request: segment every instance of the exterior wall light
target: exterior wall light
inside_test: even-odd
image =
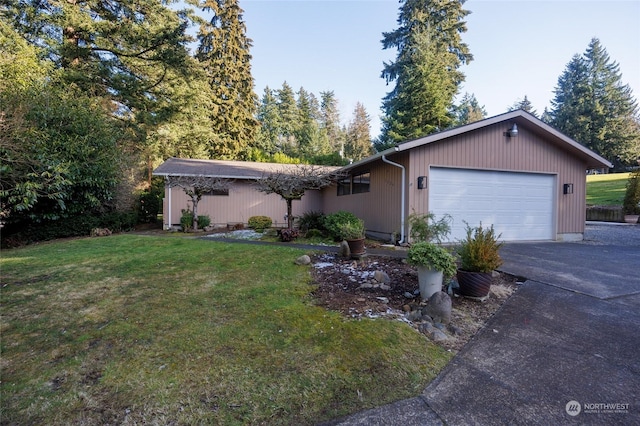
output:
[[[565,183],[563,186],[563,194],[573,194],[573,184],[571,183]]]
[[[512,138],[516,137],[518,134],[518,129],[516,124],[514,123],[510,129],[506,132],[503,134],[506,136]]]
[[[417,185],[418,189],[426,189],[427,187],[427,176],[419,176],[417,179]]]

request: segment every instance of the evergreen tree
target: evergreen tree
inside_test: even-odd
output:
[[[122,136],[121,124],[103,109],[99,99],[87,96],[75,87],[67,85],[60,70],[54,70],[50,62],[40,60],[41,52],[23,38],[3,21],[0,21],[0,123],[0,220],[8,225],[15,225],[14,231],[24,225],[57,220],[68,217],[102,212],[110,208],[119,181],[121,156],[118,149]]]
[[[278,147],[281,125],[277,99],[273,91],[267,86],[264,90],[263,95],[258,110],[257,118],[260,124],[260,127],[257,139],[257,148],[269,155],[274,155]]]
[[[532,103],[531,103],[528,98],[526,94],[523,99],[520,99],[508,108],[508,111],[514,111],[520,109],[525,111],[537,117],[537,113],[534,108]]]
[[[278,150],[290,156],[296,156],[298,145],[295,135],[295,131],[298,123],[299,114],[294,92],[290,85],[285,81],[282,86],[277,92],[277,102],[280,121],[280,130],[279,135]]]
[[[298,93],[298,97],[297,104],[299,117],[295,132],[294,131],[298,145],[298,154],[302,159],[311,160],[317,156],[325,155],[329,153],[329,148],[327,136],[325,132],[321,131],[318,119],[320,115],[318,102],[316,97],[301,87]]]
[[[483,106],[480,105],[474,94],[465,93],[458,106],[454,106],[453,111],[455,117],[454,124],[456,126],[464,125],[485,119],[487,114]]]
[[[562,132],[612,162],[618,170],[634,164],[640,152],[640,126],[638,116],[638,106],[629,86],[622,83],[622,77],[617,63],[611,61],[608,54],[597,38],[593,38],[583,56],[575,55],[568,64],[559,79],[554,92],[555,96],[551,103],[552,109],[549,113],[550,123]]]
[[[246,28],[242,18],[242,10],[238,4],[238,0],[205,0],[201,7],[214,14],[211,21],[202,24],[198,35],[199,43],[196,56],[206,71],[213,98],[210,120],[215,136],[209,147],[210,158],[235,159],[247,154],[249,144],[254,141],[259,126],[255,118],[257,110],[257,97],[253,90],[254,82],[251,74],[250,55],[251,40],[246,36]]]
[[[136,117],[142,122],[150,120],[150,110],[155,115],[162,114],[160,108],[167,100],[164,90],[168,70],[183,74],[188,68],[188,52],[186,46],[190,39],[185,30],[193,19],[187,11],[173,11],[166,3],[153,0],[127,0],[115,2],[96,0],[59,2],[51,0],[9,0],[3,10],[4,16],[30,43],[44,48],[46,56],[64,71],[61,75],[66,83],[77,87],[88,96],[97,96],[113,100],[118,115],[122,118]]]
[[[344,149],[345,133],[340,125],[340,115],[338,107],[338,102],[333,91],[325,91],[320,93],[321,97],[321,103],[320,112],[321,110],[320,126],[326,133],[332,152],[339,152]]]
[[[355,107],[352,119],[349,124],[347,130],[347,136],[344,154],[345,158],[350,160],[357,161],[367,157],[371,155],[373,150],[371,142],[370,129],[370,118],[366,111],[365,106],[358,102]]]
[[[460,66],[471,61],[472,57],[466,44],[461,42],[461,34],[467,30],[463,18],[470,13],[462,7],[465,0],[402,0],[398,22],[399,27],[392,32],[383,34],[383,49],[396,48],[398,52],[395,62],[385,64],[382,75],[388,83],[395,81],[395,87],[383,100],[383,109],[385,113],[379,147],[389,146],[411,139],[417,138],[448,127],[452,124],[453,118],[450,112],[459,86],[464,80],[464,75],[458,70]]]

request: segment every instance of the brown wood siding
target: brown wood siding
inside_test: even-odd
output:
[[[228,196],[204,196],[198,205],[198,215],[210,215],[212,225],[225,225],[229,223],[246,223],[250,217],[260,215],[268,216],[272,219],[274,226],[285,226],[286,203],[280,196],[273,194],[268,195],[256,190],[251,183],[237,181],[232,184]],[[299,216],[308,211],[322,211],[322,197],[320,191],[308,191],[300,200],[294,200],[292,205],[294,216]],[[181,188],[175,187],[171,189],[171,219],[172,225],[179,224],[182,209],[191,208],[190,199]],[[165,188],[165,195],[163,215],[164,225],[168,226],[168,217],[169,189]]]
[[[417,176],[428,176],[430,166],[437,166],[512,171],[550,173],[557,175],[557,234],[584,232],[586,186],[585,173],[586,165],[552,144],[546,142],[523,126],[519,126],[519,135],[513,139],[503,135],[507,126],[504,122],[446,140],[435,142],[412,150],[409,165],[409,176],[410,187],[408,197],[410,211],[427,212],[429,208],[428,203],[428,189],[417,190]],[[574,193],[570,195],[563,195],[563,183],[574,183]]]
[[[401,216],[401,169],[397,167],[379,161],[351,171],[353,175],[366,171],[370,171],[370,192],[338,196],[336,187],[332,186],[323,191],[324,213],[332,213],[342,210],[351,212],[364,220],[367,232],[387,234],[389,235],[394,232],[400,232]],[[395,156],[392,161],[406,166],[409,158],[407,154]],[[406,199],[404,204],[408,205]]]

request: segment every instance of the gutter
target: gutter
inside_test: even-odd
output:
[[[383,162],[387,163],[394,166],[401,168],[401,229],[401,238],[398,244],[405,244],[405,184],[406,179],[405,178],[405,167],[397,163],[391,161],[386,158],[385,154],[382,154],[381,158]]]

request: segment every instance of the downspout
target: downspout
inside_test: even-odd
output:
[[[405,167],[400,164],[392,162],[386,158],[385,154],[382,154],[382,161],[391,165],[401,168],[401,180],[402,178],[401,187],[401,238],[399,244],[405,244]]]
[[[168,204],[167,208],[168,212],[168,219],[167,230],[170,230],[172,226],[172,219],[171,215],[172,205],[172,200],[171,198],[172,188],[170,184],[167,176],[168,199]]]

